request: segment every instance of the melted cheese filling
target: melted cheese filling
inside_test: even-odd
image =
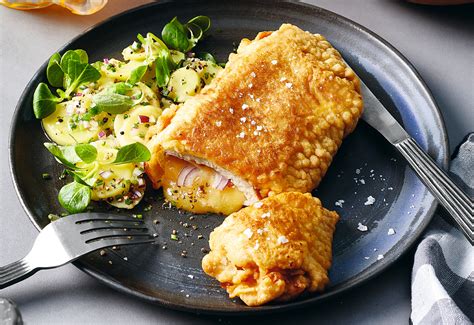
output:
[[[224,189],[219,190],[211,186],[218,175],[214,170],[209,167],[188,162],[173,156],[166,156],[165,168],[162,180],[162,185],[165,198],[177,207],[195,213],[219,213],[227,215],[239,210],[243,205],[246,199],[244,194],[234,186],[230,180]],[[199,168],[193,175],[191,180],[187,180],[186,185],[178,186],[178,178],[183,168],[190,166]]]

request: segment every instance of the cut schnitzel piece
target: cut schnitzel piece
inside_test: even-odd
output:
[[[332,262],[332,242],[335,226],[339,218],[337,213],[323,208],[319,199],[313,197],[308,193],[289,192],[272,196],[230,215],[210,235],[210,253],[203,258],[202,267],[207,274],[217,279],[229,294],[230,298],[238,297],[249,306],[261,305],[274,300],[283,301],[293,299],[305,291],[310,292],[322,291],[329,280],[327,274]]]
[[[146,165],[146,171],[156,189],[163,185],[166,197],[180,207],[196,212],[216,212],[227,213],[238,210],[242,205],[248,205],[268,196],[288,191],[309,192],[317,186],[326,172],[344,137],[354,129],[362,111],[363,104],[359,87],[359,80],[352,70],[323,36],[306,32],[293,25],[284,24],[276,32],[260,32],[254,40],[243,39],[236,54],[231,54],[226,66],[201,93],[179,105],[165,111],[156,126],[147,133],[148,146],[152,152],[152,159]],[[199,173],[204,166],[214,173]],[[182,171],[177,173],[166,171],[173,168]]]

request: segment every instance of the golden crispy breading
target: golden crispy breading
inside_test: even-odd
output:
[[[359,87],[359,80],[350,67],[345,64],[340,55],[322,35],[305,32],[291,24],[284,24],[276,32],[262,32],[252,41],[243,39],[236,54],[231,54],[227,65],[201,93],[183,104],[176,112],[167,126],[150,130],[147,137],[152,139],[149,143],[153,156],[146,169],[155,186],[159,188],[165,151],[171,151],[208,161],[210,166],[218,166],[247,182],[255,189],[259,198],[287,191],[309,192],[317,186],[324,175],[344,136],[353,130],[362,112],[363,105]]]
[[[257,306],[273,300],[288,300],[296,297],[304,291],[313,292],[322,290],[329,281],[327,273],[332,261],[332,242],[335,226],[339,218],[337,213],[323,208],[319,199],[312,197],[309,193],[287,192],[270,197],[230,215],[210,235],[210,244],[211,252],[203,258],[202,265],[205,272],[219,281],[232,298],[237,296],[249,306]]]

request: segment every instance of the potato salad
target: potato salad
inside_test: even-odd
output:
[[[90,64],[86,51],[79,49],[66,51],[63,55],[56,53],[50,58],[46,73],[48,83],[40,83],[36,88],[33,99],[33,110],[36,117],[41,120],[44,130],[51,142],[44,143],[46,148],[65,169],[65,174],[70,175],[70,181],[60,189],[58,199],[62,207],[69,213],[77,213],[85,210],[92,200],[105,202],[119,208],[131,209],[141,201],[145,193],[144,163],[151,158],[144,139],[149,128],[156,124],[163,110],[173,105],[178,105],[201,91],[216,75],[222,68],[210,53],[196,53],[192,51],[199,40],[203,38],[210,27],[210,19],[204,16],[197,16],[183,25],[176,17],[164,27],[160,38],[152,33],[139,34],[134,42],[122,51],[123,59],[107,58]]]

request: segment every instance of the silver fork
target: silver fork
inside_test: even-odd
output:
[[[113,246],[150,243],[154,241],[152,235],[142,220],[124,216],[101,213],[82,213],[64,217],[47,225],[38,235],[30,252],[22,259],[0,268],[0,289],[20,281],[30,276],[40,269],[46,269],[61,266],[95,250]]]

